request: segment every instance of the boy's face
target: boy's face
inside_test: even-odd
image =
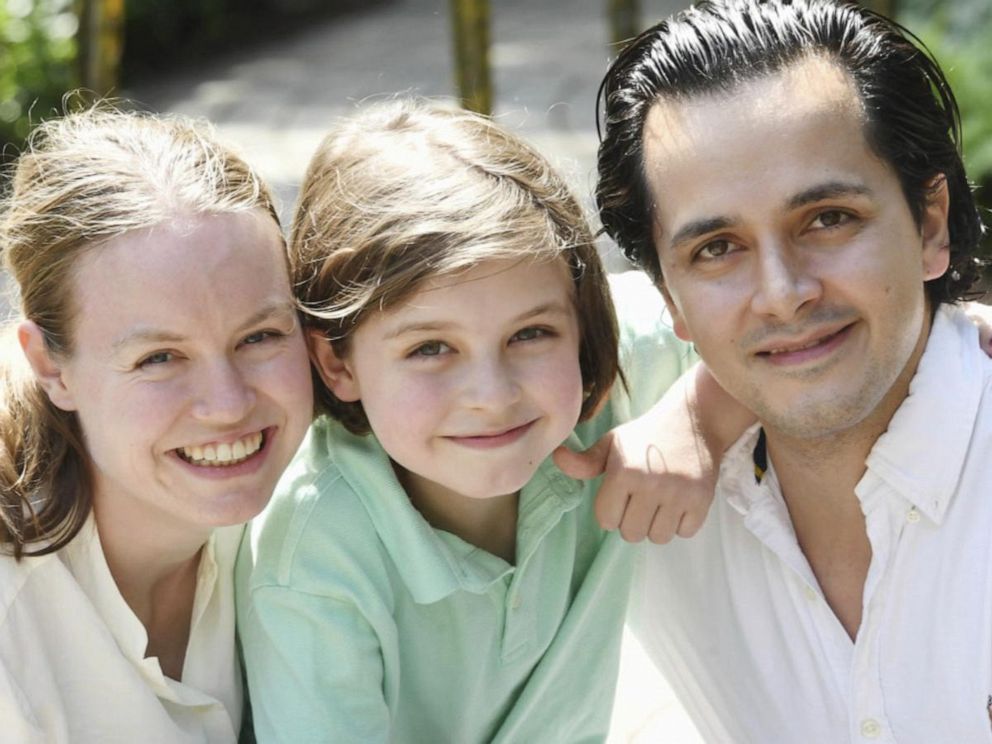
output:
[[[572,281],[564,261],[534,263],[494,259],[463,273],[429,281],[403,304],[366,318],[351,336],[347,358],[332,360],[329,343],[316,343],[314,353],[334,394],[343,401],[361,400],[372,430],[399,468],[400,477],[413,499],[484,499],[515,493],[532,477],[540,462],[565,440],[577,422],[584,394],[579,361],[580,334]]]
[[[890,416],[906,393],[929,329],[923,282],[941,275],[947,268],[946,188],[940,189],[916,226],[894,171],[871,152],[865,140],[861,103],[844,73],[824,59],[812,58],[735,88],[732,92],[657,103],[647,117],[644,136],[646,176],[655,204],[654,239],[664,277],[664,289],[681,337],[692,340],[718,380],[769,428],[800,439],[824,436],[855,427],[871,415]]]

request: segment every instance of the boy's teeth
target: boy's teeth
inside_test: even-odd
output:
[[[231,443],[220,443],[180,448],[180,453],[185,460],[194,464],[203,465],[225,466],[239,463],[260,449],[263,441],[263,436],[261,432],[256,432]]]

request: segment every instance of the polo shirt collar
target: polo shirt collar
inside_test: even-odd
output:
[[[339,431],[326,439],[334,463],[363,504],[381,539],[383,549],[387,552],[414,600],[420,604],[435,603],[459,590],[482,594],[496,582],[504,579],[526,563],[544,537],[566,512],[576,507],[581,499],[581,486],[556,469],[549,457],[540,465],[535,475],[521,492],[518,512],[516,567],[446,531],[434,529],[415,508],[397,478],[389,458],[374,436],[356,436]],[[581,445],[570,440],[571,445],[581,449]],[[334,422],[328,422],[328,427],[340,426]]]

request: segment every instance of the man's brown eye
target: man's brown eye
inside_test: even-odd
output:
[[[821,213],[817,218],[824,227],[831,227],[836,226],[841,223],[844,217],[844,213],[834,210],[836,211],[829,211]]]

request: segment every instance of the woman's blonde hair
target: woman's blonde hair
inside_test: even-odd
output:
[[[150,228],[177,217],[199,214],[237,213],[261,208],[279,223],[268,188],[240,157],[218,142],[207,125],[182,118],[123,112],[106,104],[41,124],[16,162],[0,214],[0,245],[4,267],[16,286],[20,317],[14,317],[4,330],[0,352],[0,546],[17,556],[50,553],[65,545],[76,534],[88,516],[93,497],[90,464],[76,416],[53,405],[36,382],[16,342],[16,326],[25,318],[40,326],[48,352],[63,360],[73,354],[73,323],[75,312],[72,293],[74,269],[81,254],[130,231]]]
[[[605,274],[581,207],[549,163],[533,149],[488,118],[462,110],[450,110],[419,100],[399,100],[367,107],[340,124],[322,141],[307,170],[293,224],[289,253],[296,294],[302,303],[305,324],[324,333],[340,357],[347,354],[350,336],[368,313],[390,308],[414,294],[425,279],[463,272],[483,261],[495,259],[564,260],[571,271],[581,332],[580,363],[586,395],[581,417],[588,417],[607,393],[618,373],[618,330]],[[355,434],[369,433],[369,425],[361,404],[340,401],[315,377],[319,411],[333,415]]]

